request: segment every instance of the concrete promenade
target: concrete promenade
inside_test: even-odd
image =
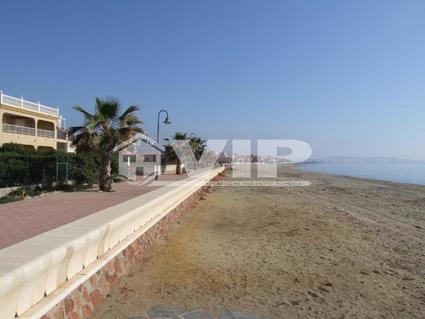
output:
[[[118,183],[114,185],[114,192],[108,193],[92,190],[77,192],[56,192],[43,196],[0,205],[0,249],[7,247],[40,234],[66,224],[100,211],[106,208],[114,206],[130,199],[159,188],[156,186],[134,186],[127,183]],[[186,176],[170,175],[164,175],[160,177],[160,181],[173,181],[182,179]]]
[[[37,205],[27,205],[27,209],[38,208],[31,211],[21,207],[21,217],[27,218],[26,223],[31,224],[37,219],[30,212],[37,212],[37,216],[49,222],[49,216],[56,217],[50,224],[53,228],[0,250],[0,318],[11,319],[18,317],[24,319],[57,318],[55,313],[60,310],[66,319],[77,318],[88,318],[83,308],[93,310],[108,293],[109,289],[105,282],[110,284],[126,274],[128,268],[144,250],[152,246],[155,239],[160,237],[173,222],[174,218],[188,205],[197,198],[205,185],[223,171],[223,167],[217,167],[209,170],[199,171],[186,178],[182,176],[165,176],[162,181],[168,178],[170,183],[152,183],[155,187],[148,186],[140,187],[122,183],[114,193],[87,193],[87,198],[82,199],[82,193],[51,195],[50,199],[42,197],[15,203],[21,205],[34,201]],[[50,210],[48,216],[44,215],[43,203],[51,208],[55,195],[61,195],[55,200],[56,210]],[[85,207],[86,216],[76,215],[74,210],[80,210]],[[75,305],[70,312],[67,302],[72,299]],[[87,304],[80,303],[82,290]],[[73,214],[75,220],[68,219],[67,214]],[[71,197],[65,202],[66,195]],[[99,208],[109,205],[103,209]]]

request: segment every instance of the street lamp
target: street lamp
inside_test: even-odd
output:
[[[160,121],[160,117],[161,113],[165,113],[166,114],[166,118],[164,119],[163,124],[171,124],[171,121],[169,121],[169,116],[167,111],[163,109],[158,112],[157,123],[157,140],[156,138],[158,145],[159,143],[159,137]],[[156,173],[155,176],[155,180],[158,180],[159,173],[159,169],[157,168],[155,169]],[[158,159],[156,162],[157,165],[155,166],[158,166]]]
[[[166,115],[166,117],[164,121],[162,122],[165,124],[171,124],[171,121],[169,121],[169,116],[167,111],[165,110],[161,110],[158,112],[157,125],[157,143],[159,143],[159,135],[160,121],[160,117],[161,113],[165,113]]]

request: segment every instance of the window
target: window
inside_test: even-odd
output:
[[[128,163],[129,160],[132,163],[136,162],[136,155],[123,155],[123,161],[124,163]]]
[[[156,160],[156,155],[154,154],[147,154],[149,155],[144,155],[143,157],[143,161],[146,162],[155,162]]]

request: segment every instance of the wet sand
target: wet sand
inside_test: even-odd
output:
[[[115,287],[92,318],[125,318],[136,315],[144,315],[151,306],[159,305],[189,309],[203,309],[215,314],[227,308],[271,318],[423,318],[425,313],[425,186],[410,185],[297,171],[292,168],[281,168],[279,174],[281,180],[308,180],[313,184],[307,187],[218,187],[194,208],[189,210],[163,241]]]

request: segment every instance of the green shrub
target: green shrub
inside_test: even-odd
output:
[[[66,165],[68,168],[68,179],[73,181],[77,184],[92,184],[97,183],[99,174],[99,155],[91,153],[82,153],[76,154],[53,150],[37,151],[25,148],[21,145],[15,144],[4,144],[0,149],[0,187],[23,186],[41,184],[45,187],[51,187],[52,183],[56,181],[57,166],[59,174],[60,181],[63,182],[65,178]],[[68,163],[58,166],[57,163]]]
[[[97,183],[99,178],[99,172],[100,162],[99,158],[96,154],[88,153],[82,153],[78,154],[74,154],[70,155],[69,167],[69,171],[68,175],[69,179],[74,181],[78,184],[87,184],[91,185]]]

